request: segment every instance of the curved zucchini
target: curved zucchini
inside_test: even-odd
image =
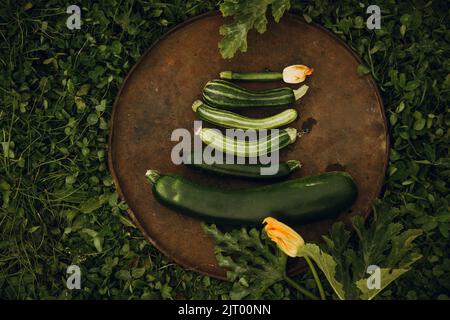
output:
[[[286,223],[299,224],[307,223],[323,219],[334,219],[338,214],[352,205],[357,197],[357,188],[351,176],[344,172],[330,172],[314,176],[286,181],[268,185],[248,188],[230,189],[200,185],[177,175],[160,175],[157,171],[149,170],[146,174],[149,181],[153,186],[153,193],[156,199],[163,204],[210,223],[215,223],[237,225],[260,225],[265,217],[272,216]]]
[[[257,119],[242,116],[232,112],[211,107],[199,100],[196,100],[192,106],[193,111],[198,115],[200,119],[204,120],[217,125],[228,128],[253,129],[270,129],[280,127],[288,124],[294,121],[297,117],[297,111],[294,109],[287,109],[278,114],[269,117]]]
[[[226,153],[241,157],[255,157],[268,154],[269,153],[280,149],[296,141],[297,131],[295,128],[277,129],[273,129],[279,131],[274,134],[268,134],[265,139],[259,139],[250,141],[234,139],[223,135],[219,130],[210,128],[201,128],[198,133],[201,140],[215,149],[220,151]]]
[[[184,163],[205,171],[215,173],[220,175],[224,175],[248,178],[251,179],[277,179],[286,177],[302,166],[299,160],[290,160],[278,164],[278,172],[272,175],[261,175],[261,169],[270,167],[270,165],[254,164],[225,164],[216,163],[208,164],[204,162],[198,163],[195,162],[196,154],[195,152],[190,152],[183,156],[184,158]],[[200,160],[203,155],[200,151],[197,156]]]
[[[210,80],[205,86],[203,90],[203,97],[206,102],[215,107],[225,109],[235,109],[253,107],[281,107],[290,105],[302,97],[308,90],[308,85],[303,85],[299,88],[295,90],[288,87],[277,88],[268,90],[256,91],[249,90],[236,85],[228,81],[222,80]]]

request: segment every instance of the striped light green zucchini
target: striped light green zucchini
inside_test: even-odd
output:
[[[273,134],[269,134],[264,139],[260,139],[249,141],[232,138],[223,135],[219,130],[210,128],[201,128],[198,133],[201,140],[215,149],[220,151],[226,153],[241,157],[255,157],[268,154],[269,153],[280,149],[296,141],[297,131],[295,128],[289,128],[277,130],[277,133]]]
[[[236,109],[254,107],[284,107],[292,104],[306,94],[308,87],[307,85],[303,85],[299,88],[295,90],[288,87],[277,88],[268,90],[254,91],[243,88],[228,81],[218,79],[210,81],[206,84],[203,90],[203,97],[206,102],[212,106],[224,109]]]
[[[216,125],[228,128],[253,129],[268,129],[277,128],[288,124],[294,121],[297,117],[297,111],[294,109],[289,109],[282,111],[282,112],[272,116],[264,118],[251,118],[242,116],[233,112],[212,107],[197,99],[192,106],[193,111],[198,115],[200,119],[207,121]]]

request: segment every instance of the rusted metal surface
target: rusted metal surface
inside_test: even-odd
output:
[[[148,50],[128,75],[116,100],[111,123],[109,158],[110,169],[120,196],[128,203],[130,215],[150,242],[171,259],[189,269],[220,278],[225,278],[225,271],[217,265],[213,251],[213,243],[202,231],[200,221],[185,216],[161,205],[153,198],[151,188],[144,176],[147,169],[156,169],[163,173],[177,173],[200,183],[228,187],[239,187],[261,184],[235,178],[219,177],[199,172],[182,165],[173,165],[170,156],[172,147],[177,143],[170,141],[172,131],[177,128],[186,128],[192,132],[195,117],[190,104],[200,96],[202,88],[207,81],[217,77],[221,70],[249,71],[280,70],[285,66],[299,63],[314,67],[315,73],[305,81],[310,87],[309,93],[295,106],[301,117],[291,125],[299,129],[310,129],[310,133],[280,152],[281,160],[300,159],[304,165],[292,178],[296,178],[333,170],[345,170],[353,176],[359,188],[359,197],[351,209],[340,214],[339,219],[347,224],[353,215],[369,215],[372,202],[381,191],[388,158],[388,139],[383,107],[377,87],[370,76],[359,77],[356,70],[360,60],[337,37],[317,25],[305,23],[301,18],[289,14],[278,24],[271,22],[266,33],[261,35],[252,32],[249,37],[248,53],[237,55],[233,60],[223,60],[218,53],[219,29],[224,20],[217,12],[196,18],[181,25],[164,36]],[[311,224],[295,227],[307,241],[319,241],[334,221],[326,220]],[[261,89],[283,85],[279,82],[242,84],[248,88]],[[255,116],[266,116],[280,110],[254,110],[245,114]],[[298,272],[302,266],[291,260],[290,272]]]

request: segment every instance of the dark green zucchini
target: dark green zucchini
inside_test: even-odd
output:
[[[201,185],[179,176],[173,175],[162,175],[154,170],[148,170],[146,176],[153,187],[153,193],[156,199],[163,204],[189,215],[211,223],[237,225],[260,225],[265,217],[271,216],[280,220],[285,223],[302,224],[324,219],[333,219],[344,210],[349,208],[357,198],[357,188],[351,176],[344,172],[330,172],[318,175],[263,186],[233,189]]]
[[[289,106],[302,97],[308,90],[308,85],[303,85],[299,88],[295,90],[287,87],[258,91],[254,91],[243,88],[228,81],[216,79],[208,82],[203,89],[203,97],[206,102],[215,107],[225,109],[236,109],[254,107],[282,107]]]
[[[273,175],[262,174],[262,168],[270,168],[270,165],[256,164],[226,164],[214,163],[212,159],[206,159],[209,161],[204,161],[202,152],[189,152],[183,155],[185,165],[186,164],[202,170],[222,175],[241,177],[252,179],[279,179],[287,177],[294,171],[301,167],[300,161],[296,160],[289,160],[278,164],[278,171]],[[202,160],[196,163],[196,158]]]

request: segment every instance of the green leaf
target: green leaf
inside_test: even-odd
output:
[[[421,130],[425,127],[426,123],[426,120],[422,118],[418,119],[417,119],[414,124],[414,128],[416,131],[420,131]]]
[[[416,80],[412,80],[414,81],[408,81],[405,87],[404,88],[405,91],[412,91],[420,87],[420,82]]]
[[[220,266],[228,269],[227,276],[229,280],[234,281],[230,296],[231,299],[259,299],[267,289],[277,282],[283,279],[285,272],[287,256],[283,253],[267,238],[266,234],[255,229],[247,230],[245,229],[233,230],[228,233],[223,233],[214,225],[209,226],[203,223],[203,228],[206,234],[212,237],[215,241],[215,255]]]
[[[361,279],[356,282],[356,285],[361,292],[360,299],[371,300],[380,292],[392,282],[409,270],[412,264],[421,258],[421,256],[413,251],[413,241],[423,233],[422,230],[414,229],[409,229],[392,238],[390,252],[383,265],[392,266],[401,266],[401,269],[396,269],[380,268],[380,276],[381,284],[380,289],[368,289],[367,283],[367,279]]]
[[[130,220],[123,216],[120,216],[119,218],[121,223],[128,227],[134,228],[135,229],[136,227]]]
[[[120,54],[122,50],[122,46],[120,42],[118,41],[114,41],[111,47],[111,49],[112,53],[118,55]]]
[[[95,113],[91,113],[87,118],[87,123],[90,125],[95,125],[98,121],[99,118],[97,114]]]
[[[405,103],[402,101],[397,107],[395,112],[397,113],[401,113],[405,108]]]
[[[98,197],[93,197],[84,202],[80,207],[80,210],[84,213],[90,213],[97,209],[101,207],[102,203],[100,201]]]
[[[103,248],[102,244],[103,242],[103,238],[98,236],[97,236],[93,238],[93,242],[94,246],[98,252],[102,252]]]
[[[77,96],[74,99],[78,112],[83,112],[86,108],[86,104],[82,98]]]
[[[41,228],[39,227],[41,226],[33,226],[33,227],[29,229],[29,233],[33,233]]]
[[[359,298],[363,300],[371,300],[392,282],[399,277],[408,271],[410,269],[380,269],[380,278],[381,284],[379,289],[373,288],[375,289],[369,289],[367,283],[367,279],[361,279],[356,282],[356,287],[360,290],[361,294],[360,294]]]
[[[143,268],[136,268],[132,269],[132,270],[131,274],[133,278],[138,279],[136,278],[141,278],[145,273],[146,272],[145,268],[141,267]]]
[[[0,190],[2,191],[6,191],[11,189],[11,187],[10,183],[8,183],[5,179],[1,178],[0,179]]]
[[[308,243],[299,249],[297,253],[298,257],[308,257],[312,259],[323,272],[331,287],[332,287],[339,299],[344,300],[345,298],[345,294],[343,286],[336,278],[336,262],[332,256],[324,252],[315,244]]]
[[[14,157],[15,159],[15,155],[13,150],[14,146],[14,142],[10,141],[11,142],[1,142],[1,143],[3,150],[4,157],[13,159]]]
[[[400,28],[400,33],[403,37],[404,36],[406,32],[406,28],[407,29],[405,25],[402,25]]]
[[[421,256],[414,252],[414,248],[413,242],[415,239],[423,234],[423,231],[419,229],[409,229],[397,234],[393,237],[390,242],[390,250],[389,254],[386,259],[385,266],[401,266],[401,268],[408,268],[421,257]]]
[[[402,25],[404,25],[409,26],[410,22],[411,22],[412,18],[410,14],[404,14],[400,17],[400,21]]]
[[[290,0],[280,0],[276,1],[273,1],[272,4],[272,14],[274,18],[275,22],[279,22],[284,13],[290,9]]]
[[[87,228],[85,228],[81,231],[84,233],[85,233],[91,237],[94,238],[96,237],[98,233],[94,230]]]
[[[219,45],[220,52],[223,58],[232,58],[237,51],[246,52],[247,50],[247,43],[246,36],[250,28],[245,24],[241,24],[235,23],[236,24],[222,26],[220,29],[220,34],[224,36]]]
[[[67,82],[67,89],[68,93],[73,94],[74,94],[75,89],[74,86],[73,81],[70,79],[68,79]]]
[[[360,75],[365,75],[370,73],[371,72],[370,68],[369,68],[365,65],[363,64],[359,64],[361,65],[358,65],[357,69],[357,73]]]
[[[89,84],[86,84],[82,85],[78,91],[77,90],[76,96],[80,96],[79,97],[87,95],[88,91],[89,93],[90,86]]]
[[[43,62],[44,66],[45,65],[52,63],[52,60],[53,62],[54,58],[47,58],[49,59],[45,59]]]
[[[393,125],[393,126],[397,123],[398,117],[396,113],[392,113],[389,118],[391,125]]]
[[[326,246],[324,250],[332,255],[337,264],[336,279],[343,284],[346,299],[373,298],[384,288],[398,277],[411,268],[412,264],[421,258],[413,241],[422,234],[422,230],[416,229],[403,230],[403,225],[393,220],[399,215],[399,210],[377,201],[374,207],[373,217],[371,223],[367,225],[362,216],[357,216],[352,219],[356,239],[350,242],[349,232],[346,232],[342,223],[333,226],[330,236],[325,237]],[[379,266],[383,270],[382,288],[376,292],[372,290],[368,291],[366,283],[367,269],[371,265]],[[395,270],[392,274],[388,273],[391,270]]]
[[[122,269],[117,272],[116,272],[115,276],[117,279],[127,281],[132,279],[132,277],[129,270]]]
[[[267,22],[266,13],[270,4],[272,8],[272,15],[277,23],[283,15],[290,7],[290,0],[249,0],[245,1],[225,0],[220,4],[220,9],[224,17],[233,16],[233,23],[222,25],[219,31],[223,37],[219,44],[219,49],[221,54],[224,59],[229,59],[233,57],[237,51],[247,52],[247,34],[251,29],[255,29],[260,33],[265,33],[267,26]]]
[[[311,23],[312,22],[312,18],[308,15],[307,14],[303,14],[303,17],[307,23]]]

